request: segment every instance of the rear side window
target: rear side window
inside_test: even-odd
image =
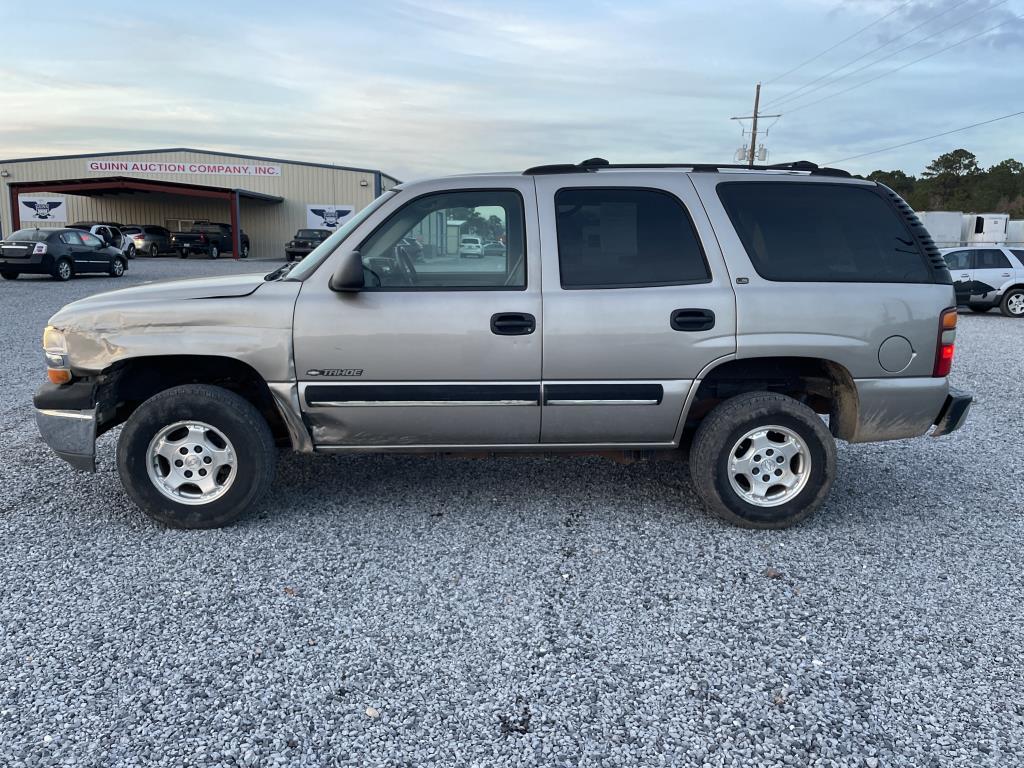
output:
[[[927,263],[902,219],[883,198],[870,189],[852,185],[791,182],[727,182],[718,185],[718,194],[758,274],[767,280],[793,282],[880,282],[933,283],[934,279]]]
[[[1024,249],[1011,249],[1011,253],[1024,265]]]
[[[997,249],[980,249],[976,255],[976,268],[981,269],[992,268],[1007,269],[1011,267],[1009,260],[1001,250]]]
[[[710,282],[710,274],[702,247],[688,212],[680,200],[665,191],[631,188],[578,188],[559,190],[555,196],[558,248],[562,288],[571,289],[642,287]]]
[[[80,234],[76,231],[69,231],[61,233],[60,238],[65,244],[72,245],[82,245],[82,240]]]

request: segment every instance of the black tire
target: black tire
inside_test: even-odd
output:
[[[714,408],[697,429],[690,452],[690,471],[695,490],[706,506],[720,518],[741,527],[761,529],[784,528],[799,523],[821,506],[828,494],[836,471],[836,451],[835,442],[822,420],[813,410],[794,399],[784,395],[766,392],[752,392],[730,398]],[[729,476],[730,454],[747,432],[761,426],[781,426],[795,433],[804,442],[810,462],[807,480],[795,497],[777,506],[759,506],[744,499],[734,488]]]
[[[193,384],[174,387],[159,393],[144,402],[128,419],[118,440],[117,461],[120,479],[129,496],[148,516],[172,528],[201,529],[221,527],[232,523],[257,504],[272,484],[276,461],[276,449],[269,425],[254,406],[238,395],[219,387],[201,384]],[[202,421],[223,433],[233,446],[237,459],[237,475],[223,495],[204,504],[187,504],[175,501],[163,494],[149,477],[147,455],[150,443],[160,430],[177,422],[190,420]]]
[[[182,259],[186,259],[188,256],[188,252],[185,250],[181,250],[179,253],[179,258]]]
[[[127,259],[134,259],[136,256],[136,247],[132,244],[130,244],[126,252]]]
[[[66,281],[70,280],[74,273],[74,269],[71,261],[65,258],[61,258],[55,263],[52,274],[53,278],[59,281]]]
[[[242,244],[240,250],[240,257],[243,259],[247,259],[249,255],[249,244]]]
[[[1013,288],[1005,293],[1000,304],[1000,311],[1005,316],[1019,319],[1024,317],[1024,289],[1020,288]],[[1022,307],[1017,312],[1010,308],[1012,303],[1016,307]]]
[[[153,258],[157,258],[160,254],[158,246],[155,244],[153,244],[150,249],[150,256]]]
[[[209,254],[210,258],[214,260],[218,259],[220,254],[219,249],[216,245],[211,245],[209,250]]]
[[[0,273],[0,277],[6,280],[15,280],[19,277],[20,273],[16,272],[4,271]]]
[[[974,313],[979,314],[987,313],[992,308],[988,306],[969,305],[969,309]]]
[[[109,276],[117,278],[122,277],[126,268],[125,262],[119,258],[113,259],[109,268]]]

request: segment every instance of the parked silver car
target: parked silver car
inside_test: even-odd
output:
[[[122,232],[132,243],[135,251],[139,254],[156,258],[162,254],[176,253],[171,246],[170,231],[165,227],[154,225],[129,225],[122,228]]]
[[[53,316],[42,341],[51,376],[70,383],[44,385],[35,397],[39,429],[56,452],[79,469],[93,469],[96,436],[123,422],[117,450],[118,470],[127,492],[146,513],[174,527],[211,527],[230,523],[254,505],[270,485],[279,444],[300,452],[625,452],[630,458],[656,452],[688,461],[694,488],[709,508],[728,521],[758,529],[799,522],[824,502],[836,472],[836,438],[853,443],[947,434],[963,424],[972,398],[948,386],[957,322],[953,286],[946,264],[911,209],[887,187],[805,162],[754,170],[724,166],[614,166],[592,159],[581,164],[536,167],[523,173],[446,178],[399,185],[356,214],[306,259],[262,276],[244,275],[146,285],[73,302]],[[463,260],[455,222],[479,215],[507,248],[506,259]],[[430,249],[431,259],[415,263],[401,245],[411,237]]]

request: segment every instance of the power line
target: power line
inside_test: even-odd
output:
[[[865,64],[839,77],[828,83],[824,83],[802,95],[806,96],[829,85],[833,85],[837,83],[898,55],[952,29],[957,26],[984,13],[989,13],[1000,5],[1004,5],[1009,0],[999,0],[999,2],[965,18],[959,20],[954,24],[936,31],[917,41]],[[793,111],[802,107],[797,106]]]
[[[1020,20],[1023,16],[1015,16],[1002,22],[924,56],[899,66],[844,89],[815,100],[787,110],[787,114],[791,114],[861,87],[905,69],[915,64],[945,52],[988,33],[1011,22]]]
[[[908,0],[885,15],[873,21],[837,43],[791,69],[784,73],[766,82],[765,85],[769,85],[790,75],[807,65],[813,62],[847,42],[867,30],[888,18],[903,8],[910,4],[913,0]]]
[[[1024,115],[1024,110],[954,129],[930,136],[906,142],[896,145],[873,151],[828,162],[826,165],[831,165],[865,157],[890,151],[933,139],[1007,119]]]
[[[914,32],[938,18],[947,14],[970,1],[961,0],[945,10],[928,18],[905,32],[853,59],[817,78],[793,90],[774,101],[769,101],[772,107],[797,97],[797,94],[813,85],[829,78],[834,74],[841,71]],[[962,21],[931,34],[914,43],[855,70],[811,89],[808,93],[814,92],[828,85],[833,84],[862,70],[904,51],[956,26],[962,22]],[[992,10],[996,5],[981,11],[986,12]],[[997,5],[1003,4],[1008,0],[1001,0]]]

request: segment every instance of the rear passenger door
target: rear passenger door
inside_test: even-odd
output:
[[[974,299],[984,303],[995,299],[994,294],[1015,275],[1007,255],[999,248],[983,248],[975,250],[975,262],[972,277],[972,295]]]
[[[584,176],[536,176],[543,257],[543,396],[541,442],[565,444],[669,444],[674,440],[682,408],[692,384],[708,364],[735,351],[735,297],[711,227],[687,175],[667,172],[652,186],[650,174],[608,172]]]

